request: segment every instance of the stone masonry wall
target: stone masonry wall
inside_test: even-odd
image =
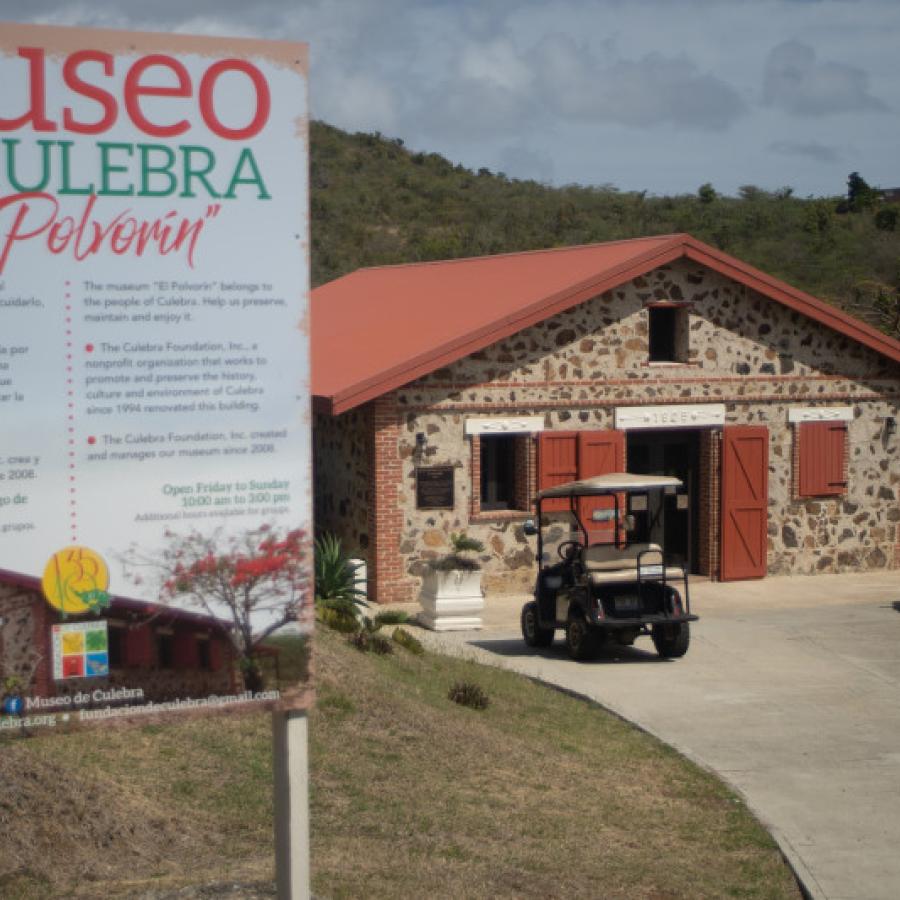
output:
[[[883,440],[884,417],[900,418],[900,368],[869,349],[696,263],[680,260],[527,329],[381,398],[381,420],[392,424],[400,475],[396,501],[401,522],[399,541],[402,574],[392,577],[391,599],[415,599],[425,562],[447,550],[449,532],[464,529],[485,542],[484,582],[488,591],[526,590],[533,579],[533,542],[522,533],[523,510],[472,514],[472,440],[464,435],[465,420],[474,416],[543,415],[546,430],[613,429],[616,405],[712,402],[726,403],[726,424],[765,424],[770,432],[769,513],[769,572],[831,572],[899,565],[896,548],[900,540],[900,437]],[[793,493],[793,429],[786,420],[791,406],[853,406],[855,420],[849,424],[848,494],[840,498],[796,499]],[[644,305],[655,300],[688,301],[689,356],[683,364],[648,363],[648,313]],[[448,463],[456,468],[454,509],[421,511],[415,509],[415,467]],[[717,565],[717,548],[708,544],[703,551],[709,565]],[[421,431],[428,438],[424,453],[416,452],[415,435]],[[347,442],[356,443],[356,428],[349,426]]]
[[[33,610],[35,593],[23,588],[0,584],[0,658],[0,681],[8,677],[15,677],[24,682],[30,683],[37,672],[37,666],[43,653],[35,643],[36,622]]]
[[[341,540],[343,546],[350,556],[365,555],[369,545],[369,493],[371,408],[367,406],[352,410],[337,418],[317,413],[314,422],[314,487],[315,519],[317,531],[335,533]]]

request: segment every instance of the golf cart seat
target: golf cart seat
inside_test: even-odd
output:
[[[582,552],[582,564],[593,585],[618,581],[626,582],[636,580],[637,574],[638,554],[645,554],[642,559],[644,566],[662,566],[663,556],[661,547],[654,543],[632,543],[623,548],[608,544],[587,546]],[[665,568],[665,580],[681,579],[685,576],[682,568],[669,566]],[[660,578],[663,573],[661,569],[655,575]]]

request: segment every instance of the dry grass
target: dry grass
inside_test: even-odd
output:
[[[348,656],[344,648],[328,637],[318,643],[319,704],[312,738],[316,771],[313,800],[316,889],[322,897],[370,897],[800,897],[770,837],[727,788],[665,746],[601,710],[505,672],[433,655],[418,658],[403,654],[387,658]],[[475,681],[490,695],[490,706],[481,712],[449,702],[446,690],[456,680]]]
[[[311,720],[314,891],[318,897],[796,897],[800,896],[770,837],[726,788],[661,744],[599,710],[508,673],[433,655],[416,657],[398,648],[394,656],[377,657],[350,649],[341,636],[325,632],[316,640],[319,704]],[[264,883],[272,878],[270,731],[265,716],[246,716],[0,742],[0,897],[72,895],[159,896],[187,884]],[[477,682],[490,696],[490,707],[476,712],[447,699],[449,685],[459,680]]]

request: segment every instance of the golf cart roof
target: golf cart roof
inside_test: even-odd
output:
[[[625,492],[639,492],[670,487],[679,488],[683,483],[675,477],[658,475],[645,475],[625,473],[612,473],[566,483],[542,490],[537,495],[538,499],[559,498],[563,497],[601,495]]]

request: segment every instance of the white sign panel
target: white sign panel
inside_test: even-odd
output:
[[[626,407],[617,407],[615,411],[615,427],[620,430],[635,429],[658,429],[721,426],[725,424],[725,404],[677,404],[669,405]]]
[[[465,435],[532,433],[541,432],[544,428],[544,416],[526,416],[524,417],[487,418],[468,418],[465,423]]]
[[[265,524],[275,530],[310,529],[309,353],[307,332],[308,230],[306,47],[299,44],[4,25],[0,42],[0,418],[0,569],[41,578],[50,557],[72,546],[89,548],[109,566],[110,592],[153,601],[160,596],[153,579],[126,581],[122,558],[134,544],[152,558],[166,532],[245,533]]]
[[[852,422],[854,417],[853,407],[836,408],[817,407],[819,408],[792,408],[788,410],[788,423],[820,422],[839,421]]]

